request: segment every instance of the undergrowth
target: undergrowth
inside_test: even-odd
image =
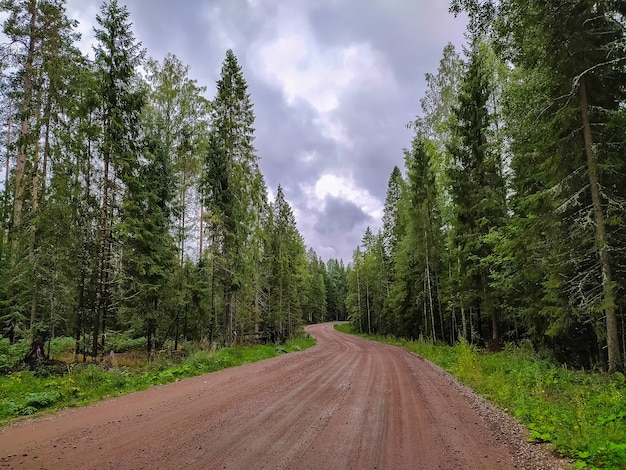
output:
[[[112,355],[104,368],[102,364],[70,364],[66,374],[58,376],[38,377],[36,373],[26,370],[20,370],[0,376],[0,425],[13,418],[68,407],[82,406],[112,396],[117,396],[144,389],[157,384],[164,384],[185,378],[274,357],[286,353],[300,351],[312,346],[317,342],[312,337],[291,339],[282,345],[233,346],[213,351],[197,350],[181,361],[177,358],[165,357],[151,362],[143,361],[134,361],[132,366],[124,365],[127,361],[118,360]],[[59,355],[63,353],[60,346]]]
[[[574,461],[576,468],[599,469],[626,469],[626,378],[620,373],[610,375],[574,370],[537,357],[532,351],[507,345],[503,352],[486,354],[479,352],[476,347],[465,342],[453,346],[437,345],[427,341],[406,341],[388,337],[366,336],[371,339],[403,347],[430,360],[452,374],[483,396],[511,413],[529,429],[531,442],[549,442],[558,453]],[[350,324],[335,326],[338,330],[348,333],[355,333]]]

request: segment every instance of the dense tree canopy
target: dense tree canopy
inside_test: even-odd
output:
[[[2,31],[17,47],[3,48],[1,87],[7,179],[0,221],[5,236],[0,241],[0,329],[10,341],[44,336],[73,335],[76,339],[76,357],[102,357],[107,347],[107,332],[123,332],[130,340],[143,339],[146,348],[178,347],[179,341],[190,340],[228,343],[248,339],[277,341],[296,334],[304,322],[344,319],[345,271],[341,263],[325,265],[312,250],[306,249],[283,190],[279,187],[275,201],[270,204],[254,144],[254,111],[244,74],[233,51],[227,50],[213,100],[204,97],[205,89],[189,76],[189,69],[170,53],[161,62],[146,58],[146,53],[133,34],[128,9],[115,0],[103,3],[96,18],[94,59],[81,56],[76,47],[78,26],[65,16],[65,0],[2,0],[0,7],[8,13]]]
[[[505,341],[529,340],[538,350],[578,366],[606,366],[610,372],[624,368],[624,316],[620,293],[624,287],[624,190],[626,183],[624,167],[626,42],[623,3],[561,0],[552,2],[454,0],[450,10],[469,14],[468,43],[464,60],[447,45],[437,75],[426,74],[428,90],[422,101],[422,114],[411,124],[416,133],[412,149],[408,151],[402,196],[396,198],[397,170],[392,174],[383,220],[383,242],[387,255],[375,269],[382,273],[390,263],[394,267],[383,315],[383,331],[410,337],[425,336],[435,340],[455,341],[460,335],[469,341],[497,348]],[[349,268],[362,273],[371,248],[359,246]],[[351,282],[348,299],[360,300],[363,282]],[[361,315],[357,324],[365,330]],[[441,331],[437,327],[439,307]]]

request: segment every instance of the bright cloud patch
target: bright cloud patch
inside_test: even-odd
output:
[[[342,94],[348,89],[372,86],[385,86],[393,81],[384,62],[368,43],[353,43],[340,47],[322,49],[316,42],[307,23],[301,17],[296,19],[291,15],[288,21],[283,19],[284,12],[276,20],[271,34],[258,44],[257,61],[264,79],[280,85],[290,105],[301,99],[306,101],[320,113],[328,113],[338,108]]]
[[[259,58],[262,64],[262,70],[266,79],[280,84],[290,104],[300,99],[304,100],[322,114],[335,110],[339,105],[341,96],[348,88],[378,84],[383,85],[389,78],[377,60],[369,44],[355,44],[342,48],[337,48],[321,51],[307,34],[292,33],[275,39],[262,47],[259,52]]]
[[[383,208],[380,202],[366,190],[359,188],[352,179],[328,173],[319,178],[315,184],[307,186],[301,184],[301,189],[306,197],[306,206],[301,210],[295,206],[294,211],[298,225],[305,233],[315,234],[316,248],[318,254],[326,258],[341,257],[346,260],[368,225],[375,231],[380,220]]]
[[[382,216],[382,207],[380,201],[374,197],[366,190],[357,187],[351,179],[346,178],[332,174],[327,174],[318,179],[314,187],[304,187],[303,190],[307,193],[310,209],[319,209],[325,207],[327,196],[348,201],[373,218],[378,219]]]
[[[81,36],[78,46],[81,52],[93,58],[93,47],[96,43],[93,28],[95,24],[96,15],[99,13],[99,4],[95,3],[90,4],[90,3],[78,0],[70,0],[68,3],[68,15],[71,19],[79,21],[77,29]]]

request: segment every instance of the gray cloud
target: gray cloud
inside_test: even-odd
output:
[[[324,209],[316,214],[315,232],[319,255],[328,258],[341,258],[349,260],[353,251],[359,243],[366,228],[374,222],[373,218],[354,203],[337,197],[326,196]]]
[[[302,183],[313,185],[325,168],[337,162],[338,156],[334,143],[319,132],[314,123],[319,114],[306,103],[299,103],[293,106],[287,105],[280,90],[271,87],[253,76],[249,83],[249,87],[255,106],[255,144],[261,158],[261,167],[269,187],[275,189],[280,183],[292,204],[304,203],[304,197],[299,187]],[[312,155],[311,160],[304,161],[303,155]]]
[[[354,178],[358,185],[369,189],[370,193],[381,200],[385,198],[386,188],[386,183],[394,165],[403,166],[403,148],[408,146],[411,136],[411,131],[406,128],[406,123],[413,119],[417,111],[417,106],[403,95],[393,90],[379,93],[364,100],[364,93],[348,93],[337,113],[339,119],[346,123],[349,135],[355,136],[356,147],[351,155],[346,156],[352,164]]]
[[[464,23],[446,12],[450,2],[446,0],[398,1],[390,2],[378,1],[346,0],[341,2],[319,2],[310,12],[311,22],[315,29],[318,39],[329,44],[337,44],[355,41],[365,41],[370,43],[387,58],[398,80],[405,84],[415,86],[417,79],[423,78],[425,64],[433,64],[439,57],[444,45],[449,41],[460,42],[463,36]]]
[[[344,234],[351,233],[355,228],[359,228],[372,222],[372,217],[364,212],[360,207],[353,203],[337,197],[327,195],[324,209],[321,213],[315,227],[318,233],[324,236],[339,237]]]

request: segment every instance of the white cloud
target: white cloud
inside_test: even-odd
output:
[[[381,203],[377,198],[373,196],[365,189],[359,188],[352,179],[330,173],[327,173],[319,178],[313,186],[302,185],[303,191],[308,195],[308,202],[307,204],[310,209],[323,209],[327,195],[337,198],[341,198],[354,204],[375,219],[381,219],[383,207]]]
[[[266,82],[278,84],[283,91],[289,105],[301,100],[308,103],[322,115],[331,112],[340,106],[342,94],[348,90],[393,86],[393,77],[382,56],[375,51],[368,42],[354,42],[340,46],[325,48],[318,44],[302,12],[286,8],[279,10],[278,15],[267,25],[264,37],[256,43],[252,49],[251,60],[256,64],[254,68]]]
[[[324,114],[313,120],[314,124],[319,128],[321,135],[332,140],[343,147],[344,151],[350,152],[354,147],[354,141],[349,136],[344,124],[340,121],[328,114]]]
[[[277,37],[261,47],[258,53],[258,61],[262,64],[260,69],[266,81],[279,83],[290,105],[300,99],[307,102],[320,113],[327,113],[339,108],[342,94],[349,89],[392,85],[392,80],[368,44],[352,44],[345,47],[321,50],[306,32],[300,32]]]
[[[306,163],[310,163],[315,161],[317,157],[317,152],[313,151],[308,151],[300,153],[298,157],[300,161],[306,164]]]
[[[94,58],[93,47],[96,43],[93,29],[96,21],[96,16],[99,12],[99,5],[98,3],[75,0],[69,0],[67,8],[67,16],[72,19],[78,21],[77,31],[81,34],[81,39],[78,44],[79,49],[84,54]]]

